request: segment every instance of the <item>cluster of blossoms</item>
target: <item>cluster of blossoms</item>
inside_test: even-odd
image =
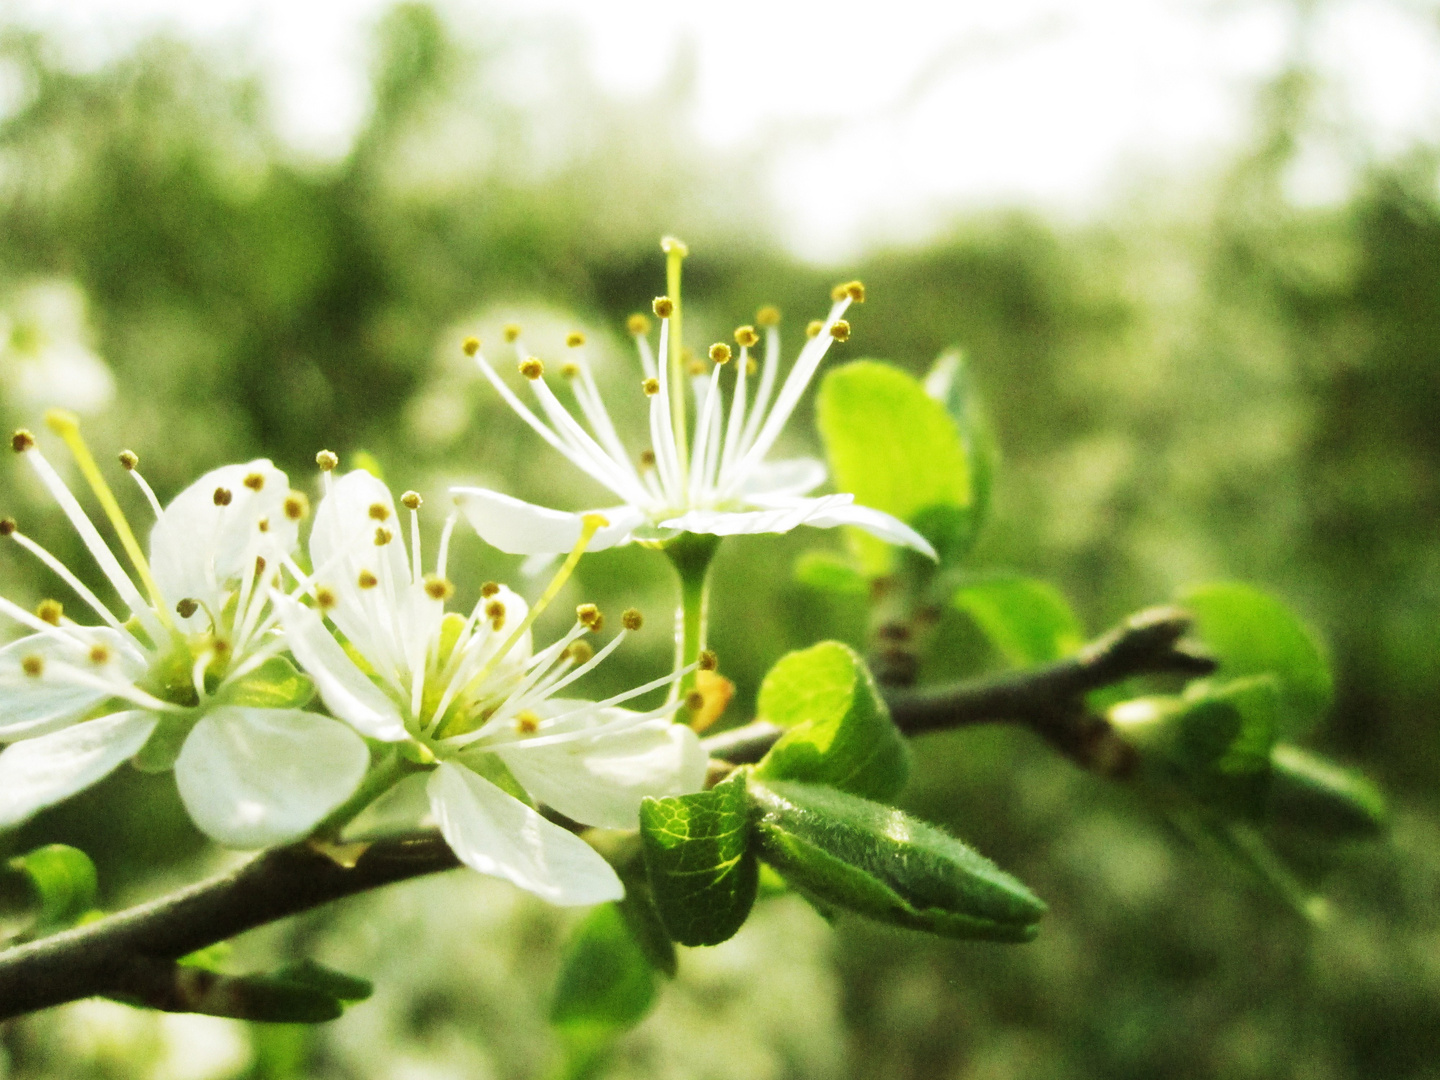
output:
[[[810,325],[807,343],[782,380],[777,312],[767,307],[728,344],[711,346],[709,371],[680,350],[679,242],[667,241],[669,294],[657,299],[658,359],[646,317],[631,318],[649,410],[646,448],[633,457],[602,400],[578,333],[561,372],[571,384],[579,419],[545,383],[543,363],[524,350],[518,328],[506,328],[544,419],[519,401],[470,338],[464,348],[506,402],[557,451],[622,501],[584,514],[551,510],[482,488],[452,488],[458,511],[446,518],[433,571],[423,569],[417,492],[395,501],[386,485],[364,469],[336,477],[336,455],[321,452],[321,496],[303,553],[299,537],[311,505],[267,459],[214,469],[162,507],[127,450],[119,460],[155,513],[147,556],[69,413],[47,414],[120,541],[117,555],[28,431],[15,432],[13,445],[64,512],[122,605],[118,613],[9,518],[0,531],[34,556],[92,611],[98,624],[76,623],[54,599],[31,611],[0,597],[0,610],[30,631],[0,653],[0,830],[101,780],[127,760],[148,771],[173,770],[181,799],[199,828],[222,844],[247,850],[309,838],[329,840],[378,796],[422,773],[430,814],[461,862],[563,905],[618,899],[624,891],[612,867],[578,835],[539,812],[539,803],[579,825],[634,830],[642,799],[698,791],[708,765],[695,732],[675,717],[696,696],[679,691],[704,662],[704,584],[715,536],[849,525],[934,556],[931,546],[910,527],[843,494],[812,496],[826,469],[812,458],[766,461],[832,342],[848,339],[847,309],[865,297],[858,281],[836,287],[828,316]],[[573,628],[541,649],[532,644],[531,625],[564,584],[583,553],[636,540],[681,551],[687,533],[707,536],[698,565],[683,569],[677,661],[671,673],[602,701],[565,695],[640,626],[639,612],[626,611],[619,631],[598,651],[587,642],[603,623],[594,605],[580,605]],[[455,591],[446,574],[450,542],[460,513],[488,543],[510,553],[569,557],[533,605],[500,584],[486,584],[469,612],[446,610]],[[624,704],[667,686],[668,702],[644,712]]]
[[[49,426],[64,439],[115,531],[132,576],[28,431],[16,432],[12,444],[56,500],[124,606],[118,615],[57,558],[6,518],[0,532],[34,555],[93,611],[99,625],[78,624],[52,599],[33,612],[0,597],[0,610],[31,631],[0,652],[0,792],[0,828],[11,827],[98,781],[128,759],[149,770],[173,769],[183,802],[199,828],[224,845],[248,850],[303,839],[408,772],[426,772],[430,812],[460,861],[565,905],[618,899],[624,891],[611,866],[577,835],[542,816],[529,801],[538,800],[582,825],[635,828],[641,799],[699,790],[707,765],[693,730],[670,722],[675,706],[635,713],[621,703],[674,681],[670,675],[599,703],[566,698],[563,691],[605,659],[639,623],[638,613],[626,612],[620,632],[596,652],[583,639],[602,624],[593,605],[581,605],[573,629],[543,650],[532,647],[531,624],[562,584],[590,537],[581,537],[564,570],[533,608],[509,589],[489,583],[469,613],[445,611],[454,589],[444,575],[454,516],[447,520],[434,573],[422,573],[417,494],[400,498],[409,516],[409,551],[387,486],[363,469],[335,479],[335,456],[322,452],[323,492],[308,539],[309,571],[296,558],[309,503],[268,460],[217,468],[161,508],[128,451],[119,460],[155,510],[147,557],[71,416],[51,413]],[[301,682],[290,656],[311,679],[329,716],[276,689]]]

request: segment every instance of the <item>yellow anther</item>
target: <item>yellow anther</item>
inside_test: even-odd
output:
[[[531,735],[536,733],[540,726],[540,717],[532,711],[526,710],[517,714],[515,724],[517,733],[523,735]]]
[[[488,598],[496,595],[499,591],[501,586],[495,582],[491,581],[483,584],[481,588],[480,593],[483,598]]]
[[[746,368],[746,372],[747,376],[754,375],[758,369],[758,364],[754,357],[747,357]]]
[[[35,613],[41,620],[53,626],[59,626],[63,613],[63,605],[59,601],[52,599],[45,599],[38,604]]]
[[[243,480],[243,483],[246,488],[255,492],[261,491],[265,484],[265,478],[263,474],[256,472],[246,475]]]
[[[309,512],[309,498],[304,493],[292,490],[288,493],[283,505],[285,515],[289,520],[298,521],[306,517]]]
[[[102,644],[96,644],[90,649],[89,658],[92,663],[98,666],[106,664],[111,659],[111,652],[109,648]]]
[[[224,507],[230,505],[233,500],[233,494],[229,489],[222,487],[217,487],[214,491],[212,497],[214,505],[218,507]]]
[[[825,325],[821,320],[811,320],[806,327],[806,334],[807,338],[816,338]]]
[[[389,544],[393,539],[393,533],[382,526],[377,526],[374,537],[374,545],[377,547],[383,547]]]
[[[424,579],[424,590],[431,599],[442,601],[448,600],[455,592],[454,585],[447,579],[431,574]]]
[[[652,304],[652,310],[657,317],[663,319],[667,319],[673,314],[674,308],[674,302],[667,296],[656,297]]]
[[[265,571],[267,564],[263,556],[257,556],[254,563],[256,579],[262,577]]]
[[[738,345],[747,348],[751,348],[755,346],[759,343],[759,336],[753,325],[745,325],[736,329],[734,333],[734,338]]]
[[[686,695],[685,704],[688,709],[693,712],[699,711],[705,705],[705,697],[701,692],[693,690]]]
[[[573,362],[568,361],[562,364],[561,371],[562,377],[568,380],[572,380],[580,374],[580,369],[579,365]]]
[[[535,357],[530,357],[519,363],[519,371],[525,377],[533,381],[541,378],[544,372],[544,366],[542,361]]]
[[[381,522],[386,521],[390,515],[389,508],[381,503],[377,502],[370,505],[367,512],[369,517],[374,520]]]
[[[636,313],[629,316],[627,320],[627,331],[634,336],[644,336],[648,334],[651,328],[651,324],[649,319],[641,313]]]
[[[199,604],[194,598],[183,598],[176,605],[175,610],[180,617],[187,619],[193,616],[199,610]]]
[[[675,255],[682,258],[688,256],[688,246],[678,238],[673,236],[667,236],[661,239],[661,251],[668,255]]]
[[[6,517],[0,520],[0,536],[8,537],[14,534],[18,528],[18,524],[14,518]]]
[[[35,439],[32,433],[26,429],[18,429],[12,435],[12,449],[17,453],[22,453],[33,448],[35,444]]]
[[[318,467],[324,472],[330,472],[337,468],[339,463],[338,456],[329,450],[322,450],[317,453],[315,460]]]
[[[44,658],[36,653],[22,657],[21,665],[23,673],[32,678],[39,678],[44,673]]]
[[[854,280],[845,283],[842,287],[853,303],[863,303],[866,298],[866,293],[864,284],[858,280]]]
[[[732,357],[732,352],[729,346],[724,343],[715,343],[710,346],[708,353],[710,359],[719,366],[729,362]]]
[[[832,301],[839,301],[845,299],[847,294],[845,285],[841,284],[834,287],[831,291],[831,297]]]
[[[766,305],[757,310],[756,317],[756,322],[759,326],[768,327],[778,325],[781,317],[781,314],[777,306],[772,305]]]
[[[603,614],[595,603],[584,603],[577,606],[576,613],[577,621],[589,630],[598,631],[603,624]]]
[[[643,618],[642,614],[639,610],[632,608],[628,608],[622,613],[621,620],[622,626],[628,631],[636,631],[640,630],[643,624]]]
[[[693,376],[705,375],[706,369],[703,362],[691,356],[688,361],[688,373]]]
[[[829,331],[832,338],[837,341],[842,342],[849,340],[851,332],[850,324],[845,319],[841,319],[835,321],[831,326]]]
[[[639,464],[642,470],[647,470],[656,466],[656,456],[653,450],[647,448],[641,451],[639,457]]]
[[[700,651],[698,658],[698,666],[699,670],[708,671],[715,671],[718,667],[718,656],[714,651],[706,649]]]
[[[642,390],[647,397],[652,397],[659,393],[660,385],[658,378],[651,377],[642,380]]]
[[[268,533],[270,526],[270,522],[268,517],[262,517],[257,522],[257,529],[262,533]]]
[[[322,610],[328,610],[336,606],[338,602],[337,594],[329,586],[321,586],[316,589],[315,598],[317,606]]]
[[[412,511],[418,510],[423,504],[423,500],[420,494],[413,490],[407,490],[401,497],[401,504],[406,508]]]
[[[589,661],[594,656],[594,649],[589,643],[582,640],[576,640],[569,645],[566,650],[567,657],[576,665],[581,665]]]
[[[519,337],[522,331],[521,325],[514,323],[509,323],[504,326],[503,331],[504,340],[508,343],[514,343]]]
[[[479,338],[474,336],[467,336],[462,343],[462,350],[468,356],[472,357],[477,354],[481,346],[481,342]]]
[[[567,334],[565,341],[567,347],[573,348],[583,346],[586,341],[586,337],[582,332],[576,331],[572,331]]]
[[[374,573],[367,569],[362,569],[359,574],[357,579],[357,583],[360,588],[368,590],[375,587],[378,583],[378,579]]]
[[[132,471],[138,467],[140,457],[131,450],[125,449],[118,454],[119,464],[128,471]]]

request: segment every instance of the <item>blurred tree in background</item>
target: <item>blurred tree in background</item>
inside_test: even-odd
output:
[[[334,165],[297,164],[273,135],[260,83],[186,44],[156,39],[94,70],[74,71],[43,34],[0,30],[0,59],[22,90],[0,123],[0,302],[37,281],[71,281],[84,294],[87,343],[113,370],[115,401],[91,426],[100,444],[134,447],[164,500],[201,469],[266,453],[299,478],[319,447],[374,453],[395,485],[439,493],[450,479],[502,478],[515,494],[577,507],[592,497],[471,374],[457,343],[519,318],[543,353],[579,326],[595,341],[602,382],[633,382],[623,318],[662,290],[655,239],[677,231],[691,244],[689,322],[717,339],[769,301],[785,310],[791,331],[820,309],[836,274],[863,277],[871,293],[848,349],[923,373],[946,348],[968,353],[1001,450],[994,520],[977,557],[1058,582],[1093,631],[1200,578],[1246,577],[1289,599],[1332,645],[1339,695],[1321,747],[1387,784],[1397,803],[1391,840],[1324,864],[1334,917],[1311,930],[1169,836],[1128,792],[1106,788],[1021,732],[986,728],[920,739],[905,805],[964,834],[1047,896],[1053,908],[1039,941],[1020,950],[941,942],[843,919],[832,933],[798,900],[773,901],[734,942],[685,955],[676,987],[624,1045],[614,1075],[697,1077],[1440,1077],[1440,539],[1440,203],[1434,147],[1371,166],[1344,205],[1304,210],[1286,200],[1284,178],[1310,118],[1310,76],[1299,68],[1273,81],[1258,102],[1250,151],[1213,176],[1166,181],[1165,194],[1119,204],[1099,223],[1065,229],[1023,212],[968,216],[923,244],[878,250],[842,270],[804,265],[781,251],[747,161],[715,163],[689,131],[685,62],[645,101],[608,101],[565,36],[527,30],[456,33],[428,6],[401,5],[376,35],[372,112],[351,153]],[[318,1032],[129,1013],[89,1002],[6,1025],[0,1032],[12,1076],[536,1076],[554,1056],[543,1005],[567,916],[472,877],[413,883],[310,915],[241,944],[264,956],[315,949],[380,982],[380,997]],[[112,904],[190,875],[213,856],[161,780],[127,772],[34,822],[13,847],[61,839],[93,852]],[[739,689],[733,718],[744,720],[770,658],[828,636],[858,638],[856,613],[791,581],[800,539],[727,545],[719,580],[747,582],[746,592],[717,595],[715,643]],[[617,550],[581,564],[586,590],[664,614],[672,586],[632,552]],[[79,546],[14,469],[4,472],[0,496],[67,561]],[[958,613],[949,615],[948,676],[996,665]],[[603,671],[617,686],[662,664],[670,646],[662,633]],[[518,563],[472,542],[463,548],[463,582],[518,575]],[[7,595],[39,599],[41,586],[9,559],[0,568]],[[539,98],[510,92],[527,64],[546,71]],[[756,607],[791,613],[757,630],[742,621]],[[17,398],[4,403],[13,424],[31,420]]]

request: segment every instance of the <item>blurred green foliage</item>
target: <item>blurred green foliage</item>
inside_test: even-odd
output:
[[[499,326],[518,317],[542,353],[577,326],[591,334],[602,382],[634,380],[622,319],[664,288],[655,239],[672,231],[689,241],[686,324],[692,341],[719,340],[764,302],[781,306],[792,346],[836,279],[860,276],[869,288],[847,355],[874,355],[922,376],[945,349],[963,347],[998,448],[989,525],[970,561],[1058,583],[1089,631],[1204,579],[1246,579],[1289,601],[1330,645],[1336,673],[1334,706],[1316,730],[1318,748],[1362,768],[1395,794],[1390,842],[1310,860],[1333,900],[1331,921],[1313,932],[1168,834],[1131,794],[1080,774],[1023,733],[980,729],[917,740],[905,808],[969,840],[1044,895],[1051,907],[1038,942],[1018,950],[940,941],[842,918],[832,931],[795,899],[767,900],[732,943],[685,955],[652,1016],[617,1045],[612,1075],[698,1077],[1428,1077],[1440,1059],[1440,737],[1440,216],[1434,147],[1372,165],[1343,206],[1300,210],[1284,198],[1284,178],[1314,90],[1303,71],[1283,74],[1258,101],[1251,149],[1211,177],[1177,181],[1084,227],[1060,227],[1023,212],[968,216],[925,243],[878,250],[843,271],[801,264],[778,249],[751,169],[718,169],[686,127],[686,65],[643,101],[609,101],[565,37],[498,27],[457,33],[424,5],[390,12],[377,30],[370,116],[351,153],[332,165],[300,162],[274,136],[262,85],[221,57],[158,38],[98,67],[70,65],[58,42],[28,31],[0,30],[0,62],[21,90],[0,121],[0,292],[38,278],[72,278],[84,291],[94,346],[116,373],[117,402],[90,426],[95,444],[133,447],[163,499],[210,466],[266,454],[307,486],[317,449],[373,452],[390,482],[442,501],[445,482],[462,476],[557,505],[588,506],[593,495],[474,378],[458,349],[465,332],[499,343]],[[545,1017],[568,917],[481,882],[457,878],[401,886],[242,940],[241,949],[272,963],[314,954],[377,982],[377,997],[322,1031],[154,1017],[91,1002],[0,1027],[0,1044],[13,1077],[242,1076],[537,1075],[560,1059]],[[763,674],[783,652],[834,636],[862,646],[862,598],[795,583],[788,569],[802,552],[838,539],[794,534],[726,542],[717,561],[712,640],[738,690],[731,717],[748,716]],[[213,857],[181,812],[169,778],[126,771],[12,837],[13,854],[62,840],[91,854],[109,906],[199,874]],[[576,591],[607,606],[638,604],[657,627],[602,670],[598,692],[650,676],[666,662],[673,577],[649,552],[621,549],[584,560]],[[922,674],[935,678],[1004,664],[958,608],[941,617],[946,648]],[[78,543],[20,474],[5,471],[0,498],[68,563],[79,564]],[[461,591],[519,568],[470,539],[451,562]],[[12,550],[0,566],[4,594],[32,604],[53,588]],[[506,91],[527,61],[548,73],[530,100]]]

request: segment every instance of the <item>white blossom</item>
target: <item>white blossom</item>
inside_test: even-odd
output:
[[[590,545],[596,550],[638,539],[662,540],[683,532],[723,535],[786,532],[800,525],[820,527],[856,526],[888,542],[908,546],[934,558],[932,546],[912,528],[887,513],[857,504],[851,494],[810,495],[827,478],[824,464],[812,458],[766,460],[833,341],[848,338],[847,309],[864,296],[863,287],[854,281],[838,288],[827,318],[812,325],[810,337],[782,382],[777,311],[764,308],[759,319],[765,338],[763,362],[751,357],[762,335],[749,325],[736,331],[737,358],[728,344],[712,345],[708,375],[699,361],[678,388],[673,382],[678,366],[669,358],[675,302],[663,296],[654,303],[660,319],[658,361],[649,344],[649,320],[638,316],[631,319],[642,376],[635,389],[649,396],[648,429],[623,441],[598,390],[579,334],[570,335],[570,354],[560,371],[570,385],[583,424],[549,387],[541,360],[527,355],[516,327],[507,330],[541,410],[538,416],[505,384],[473,339],[466,343],[483,374],[512,409],[555,450],[621,501],[598,511],[609,523]],[[451,490],[467,519],[487,542],[510,553],[538,555],[563,551],[576,541],[585,515],[547,509],[489,489],[459,486]],[[683,400],[687,388],[693,399],[693,432],[686,435],[692,413]],[[752,374],[758,381],[751,396]]]
[[[112,401],[115,388],[113,377],[104,360],[88,345],[84,294],[73,282],[53,279],[34,282],[14,292],[0,310],[0,375],[11,403],[25,415],[51,407],[64,407],[83,414],[98,412]]]
[[[418,523],[419,496],[406,493],[411,541],[408,554],[390,490],[361,469],[328,484],[310,538],[313,608],[287,596],[275,599],[294,657],[313,678],[329,710],[370,738],[399,743],[413,759],[435,766],[426,783],[431,812],[460,861],[565,906],[619,899],[624,890],[610,865],[579,837],[547,819],[519,797],[519,789],[583,825],[636,828],[640,799],[699,790],[707,763],[693,730],[670,722],[676,704],[644,713],[621,708],[623,702],[672,682],[668,676],[598,703],[569,699],[560,694],[604,660],[631,632],[625,627],[596,652],[584,640],[599,615],[583,604],[571,631],[536,653],[529,629],[536,614],[519,595],[492,582],[467,614],[445,612],[453,587],[445,576],[454,516],[447,520],[434,573],[423,574]],[[343,647],[322,619],[322,612],[348,644]]]
[[[147,560],[69,415],[52,413],[50,424],[70,445],[140,579],[137,585],[28,432],[17,432],[12,443],[64,511],[122,603],[123,619],[62,562],[6,518],[0,531],[43,562],[104,624],[90,627],[71,620],[58,601],[45,601],[35,614],[1,597],[0,609],[33,632],[0,649],[0,742],[12,743],[0,755],[0,828],[11,827],[101,779],[156,739],[159,765],[169,764],[164,747],[171,744],[181,797],[199,828],[221,843],[246,849],[302,837],[355,789],[370,763],[367,747],[349,728],[333,719],[296,709],[255,707],[241,695],[247,677],[285,649],[268,591],[297,542],[298,523],[308,505],[268,459],[226,466],[207,473],[162,510],[128,451],[121,459],[157,513]]]

